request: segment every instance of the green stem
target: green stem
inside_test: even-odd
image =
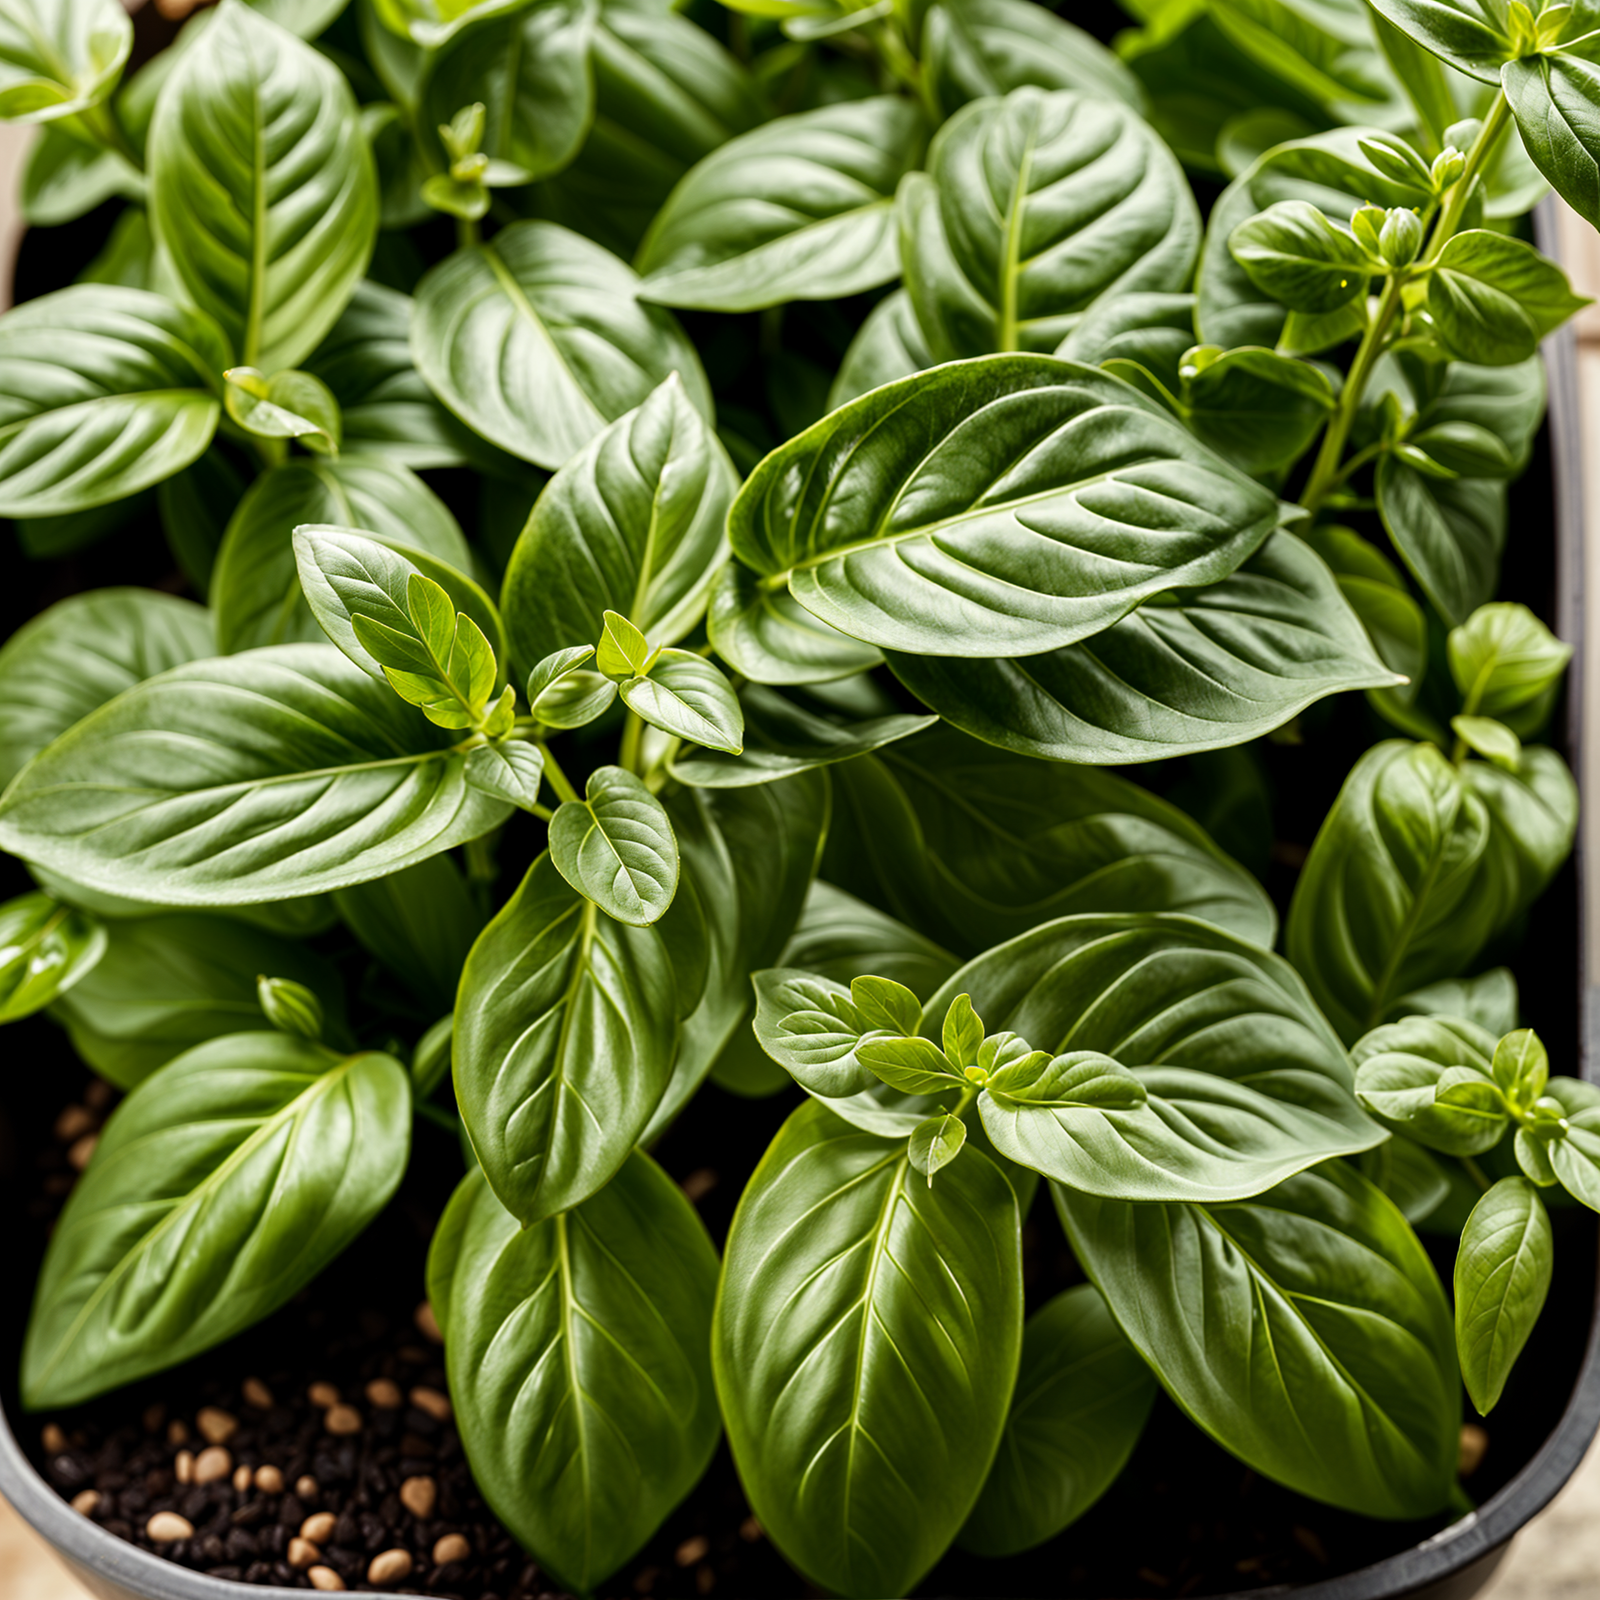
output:
[[[559,797],[565,801],[578,800],[578,793],[568,779],[554,755],[543,741],[534,741],[545,760],[544,774]]]
[[[458,216],[456,220],[457,245],[459,249],[468,249],[480,243],[480,234],[479,223],[477,219]]]
[[[631,709],[627,714],[620,745],[619,764],[628,771],[642,777],[640,761],[644,721]]]
[[[536,802],[532,808],[532,814],[547,822],[553,819],[554,813],[552,809]]]
[[[1463,1156],[1459,1158],[1464,1169],[1481,1190],[1486,1192],[1493,1186],[1491,1181],[1472,1157]]]
[[[144,163],[108,105],[102,103],[86,109],[78,114],[81,125],[100,143],[124,159],[137,172],[144,172]]]
[[[1430,270],[1437,261],[1445,245],[1458,229],[1476,181],[1511,123],[1511,109],[1503,89],[1498,92],[1483,123],[1481,131],[1469,154],[1461,177],[1453,187],[1438,217],[1427,254],[1413,269],[1417,275]]]
[[[915,96],[932,125],[938,127],[945,119],[936,96],[930,79],[893,21],[884,21],[871,26],[869,35],[878,52],[880,59],[893,77]]]
[[[498,874],[494,848],[497,830],[493,833],[468,840],[465,847],[468,880],[481,883],[492,883]]]

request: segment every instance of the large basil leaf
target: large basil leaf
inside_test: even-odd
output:
[[[831,411],[882,385],[911,375],[936,363],[922,334],[908,293],[902,288],[889,293],[872,308],[850,344],[829,391],[827,409]]]
[[[1492,827],[1484,804],[1433,745],[1390,740],[1369,750],[1353,768],[1319,832],[1297,884],[1287,925],[1286,951],[1338,1032],[1351,1042],[1379,1023],[1400,995],[1463,971],[1495,930],[1501,909],[1494,895],[1484,893],[1480,869]]]
[[[1374,9],[1397,29],[1420,42],[1459,71],[1489,83],[1499,83],[1502,65],[1518,54],[1512,43],[1504,14],[1479,0],[1373,0]]]
[[[239,363],[271,371],[296,367],[332,326],[364,272],[377,234],[377,180],[353,95],[341,71],[312,48],[236,0],[225,0],[206,27],[204,46],[181,51],[157,102],[149,137],[151,215],[157,238],[188,293],[226,332]]]
[[[215,650],[211,616],[195,603],[152,590],[110,587],[62,600],[18,629],[0,650],[0,681],[6,686],[0,700],[0,789],[11,781],[31,757],[89,713],[132,686],[171,667],[210,656]]]
[[[787,1119],[746,1189],[730,1232],[713,1336],[713,1363],[732,1450],[753,1510],[785,1558],[821,1587],[853,1595],[906,1595],[938,1557],[972,1509],[995,1453],[1017,1369],[1022,1321],[1020,1230],[1014,1193],[995,1165],[977,1150],[967,1151],[930,1185],[910,1164],[904,1143],[863,1134],[812,1102]]]
[[[1600,226],[1600,172],[1595,153],[1600,150],[1600,66],[1585,56],[1559,51],[1506,62],[1500,76],[1528,157],[1562,197],[1593,226]],[[1592,20],[1577,25],[1590,33]],[[1592,50],[1592,39],[1584,51]]]
[[[824,682],[861,673],[883,662],[879,650],[841,633],[803,608],[785,588],[766,588],[757,575],[736,561],[728,561],[714,578],[708,600],[707,631],[715,650],[736,672],[758,683],[785,685]]]
[[[635,303],[636,277],[625,263],[580,236],[554,224],[530,221],[505,228],[489,243],[458,251],[430,271],[419,284],[411,336],[417,367],[444,404],[478,433],[516,455],[554,471],[618,417],[637,406],[673,371],[680,373],[691,402],[705,415],[711,411],[709,391],[697,355],[669,312]]]
[[[1028,84],[1046,89],[1069,90],[1111,98],[1142,112],[1146,99],[1137,79],[1117,56],[1091,35],[1030,0],[938,0],[925,11],[921,52],[936,98],[948,116],[968,101],[999,95]]]
[[[290,645],[180,666],[130,689],[80,722],[28,765],[0,802],[0,847],[98,890],[177,905],[242,904],[312,894],[380,876],[486,832],[505,819],[511,808],[465,786],[462,756],[450,737],[327,645]]]
[[[905,98],[886,96],[842,103],[780,119],[730,141],[691,169],[659,212],[639,251],[640,297],[665,305],[732,312],[755,310],[796,299],[835,299],[886,283],[900,271],[893,210],[895,186],[921,159],[927,135],[922,114]]]
[[[595,644],[604,632],[606,611],[622,613],[655,644],[673,643],[697,623],[723,547],[723,527],[739,480],[720,443],[674,374],[635,409],[608,426],[563,466],[541,495],[510,557],[501,598],[514,652],[530,665],[558,647]]]
[[[115,196],[138,201],[143,195],[142,176],[118,153],[87,142],[65,129],[45,127],[33,142],[21,176],[20,202],[24,218],[30,225],[57,226],[74,220]]]
[[[671,1076],[679,1019],[698,1002],[700,985],[685,995],[674,972],[673,938],[704,940],[692,913],[642,929],[615,922],[568,885],[545,854],[474,945],[463,973],[455,1011],[454,1064],[457,1102],[479,1160],[501,1201],[527,1224],[539,1222],[593,1195],[617,1172],[651,1119]]]
[[[387,1201],[403,1174],[409,1150],[410,1098],[405,1069],[388,1056],[372,1053],[339,1058],[309,1041],[281,1034],[253,1033],[214,1040],[185,1054],[133,1092],[114,1112],[52,1236],[37,1289],[22,1358],[21,1391],[29,1408],[68,1406],[189,1359],[249,1326],[291,1298],[350,1243]]]
[[[105,953],[97,968],[53,1007],[52,1015],[66,1027],[75,1049],[88,1065],[121,1088],[131,1088],[186,1050],[225,1035],[271,1029],[258,1001],[257,980],[262,975],[293,980],[311,989],[335,1028],[340,1027],[345,1009],[336,970],[300,943],[227,916],[182,913],[107,921]]]
[[[1277,926],[1270,902],[1257,881],[1215,847],[1203,830],[1178,809],[1121,778],[1088,767],[1029,761],[940,728],[834,770],[835,816],[826,875],[958,954],[974,955],[1056,917],[1095,911],[1163,911],[1197,916],[1267,947]]]
[[[1010,1555],[1053,1538],[1092,1506],[1121,1472],[1139,1438],[1158,1388],[1151,1372],[1113,1320],[1100,1293],[1090,1285],[1079,1285],[1054,1297],[1030,1317],[1024,1327],[1021,1363],[1000,1449],[982,1493],[958,1540],[963,1547],[990,1557]]]
[[[1222,0],[1209,11],[1227,36],[1278,79],[1326,104],[1398,99],[1392,77],[1375,44],[1369,14],[1361,0]]]
[[[473,1473],[498,1517],[547,1571],[586,1594],[630,1558],[704,1473],[721,1431],[708,1351],[719,1261],[711,1240],[684,1194],[647,1155],[634,1151],[607,1185],[573,1209],[529,1227],[503,1208],[478,1169],[463,1180],[440,1227],[449,1256],[446,1343],[450,1388]],[[430,1257],[430,1290],[447,1265]]]
[[[1364,1515],[1403,1520],[1442,1511],[1454,1484],[1460,1417],[1450,1312],[1436,1273],[1415,1235],[1391,1201],[1346,1164],[1332,1162],[1251,1200],[1225,1205],[1138,1205],[1054,1191],[1073,1248],[1121,1326],[1181,1409],[1253,1469],[1299,1492]]]
[[[471,555],[454,517],[427,485],[399,461],[378,456],[346,455],[336,459],[309,456],[293,458],[258,477],[241,500],[227,526],[212,577],[211,592],[220,649],[227,653],[269,645],[320,641],[324,636],[305,600],[294,554],[293,529],[310,524],[368,530],[382,541],[419,551],[461,571],[471,569]]]
[[[41,297],[0,316],[0,514],[23,517],[64,514],[119,501],[181,470],[206,450],[220,417],[221,373],[230,359],[227,345],[211,318],[143,290],[82,284]]]
[[[1025,88],[965,107],[947,122],[932,143],[927,176],[909,178],[901,193],[901,255],[911,300],[928,347],[940,361],[1009,350],[1054,351],[1086,308],[1104,294],[1140,290],[1177,290],[1188,286],[1200,240],[1199,215],[1182,167],[1137,114],[1115,101],[1075,93]]]
[[[1446,623],[1459,624],[1495,594],[1507,529],[1506,489],[1503,482],[1482,478],[1442,479],[1422,472],[1395,455],[1382,457],[1376,473],[1377,506],[1385,528],[1402,559]]]
[[[1476,1409],[1485,1416],[1499,1400],[1511,1370],[1543,1308],[1553,1272],[1553,1235],[1548,1214],[1535,1186],[1520,1176],[1501,1179],[1477,1202],[1464,1228],[1454,1270],[1455,1328],[1461,1374]]]
[[[563,878],[611,919],[642,928],[654,924],[669,909],[678,887],[679,865],[678,845],[664,805],[636,774],[618,766],[601,766],[589,775],[583,800],[564,800],[549,824],[549,855]]]
[[[1591,301],[1573,294],[1563,270],[1525,241],[1479,228],[1454,235],[1444,245],[1427,280],[1427,303],[1436,339],[1453,357],[1494,367],[1523,363],[1535,357],[1540,341]]]
[[[113,0],[10,0],[0,18],[0,118],[9,121],[48,121],[99,105],[115,87],[131,51],[134,30],[125,10]]]
[[[783,577],[802,606],[843,632],[883,647],[966,657],[1054,649],[1103,630],[1152,594],[1224,577],[1257,548],[1277,518],[1272,495],[1205,449],[1165,410],[1108,374],[1046,357],[1015,355],[949,365],[885,386],[837,410],[766,458],[749,477],[730,511],[729,536],[736,557],[767,579]]]
[[[1011,660],[977,660],[891,653],[891,670],[918,698],[966,733],[1024,755],[1076,763],[1117,764],[1157,759],[1243,743],[1283,724],[1308,705],[1337,692],[1396,684],[1402,680],[1377,657],[1364,628],[1321,559],[1295,536],[1279,531],[1236,571],[1211,586],[1160,596],[1090,639],[1058,651]]]
[[[1557,752],[1542,745],[1522,748],[1515,772],[1486,762],[1470,761],[1460,770],[1464,787],[1481,801],[1490,824],[1477,892],[1487,901],[1498,928],[1506,926],[1539,897],[1571,851],[1578,818],[1578,790],[1570,772]]]
[[[0,1023],[15,1021],[39,1011],[83,979],[102,958],[106,947],[106,930],[97,919],[37,891],[0,904]]]

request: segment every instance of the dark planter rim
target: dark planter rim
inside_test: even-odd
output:
[[[1253,1600],[1291,1594],[1309,1600],[1393,1600],[1430,1594],[1446,1600],[1471,1594],[1499,1561],[1513,1537],[1549,1504],[1574,1473],[1600,1428],[1600,1294],[1598,1290],[1584,1357],[1566,1408],[1555,1430],[1516,1476],[1475,1510],[1407,1550],[1341,1576],[1294,1588],[1285,1585],[1216,1597],[1212,1600]],[[85,1583],[105,1596],[133,1593],[149,1600],[298,1600],[306,1591],[224,1581],[181,1567],[119,1538],[78,1513],[43,1480],[27,1459],[0,1404],[0,1497],[4,1497]],[[1578,390],[1576,337],[1570,324],[1543,345],[1548,374],[1560,635],[1574,646],[1574,669],[1567,689],[1569,750],[1581,751],[1584,726],[1584,456]],[[1574,853],[1579,889],[1580,1076],[1600,1083],[1600,1068],[1589,1045],[1600,1020],[1600,987],[1587,983],[1587,948],[1597,931],[1590,926],[1590,891],[1581,825]],[[1560,260],[1556,201],[1548,196],[1533,213],[1535,237],[1545,254]],[[1574,761],[1575,774],[1582,788],[1581,763]]]

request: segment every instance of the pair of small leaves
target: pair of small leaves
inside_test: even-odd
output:
[[[225,403],[230,417],[250,434],[263,438],[296,439],[316,453],[337,456],[342,442],[342,419],[338,404],[325,384],[311,373],[293,369],[273,374],[270,378],[253,367],[233,367],[226,372]]]
[[[642,632],[623,616],[609,610],[604,613],[604,630],[595,651],[596,667],[605,678],[615,683],[624,705],[645,722],[681,740],[737,756],[743,748],[744,719],[738,699],[724,674],[701,654],[669,646],[652,647]]]
[[[41,893],[30,893],[0,905],[0,1023],[18,1020],[50,1004],[92,970],[104,954],[107,940],[105,928],[97,919]]]

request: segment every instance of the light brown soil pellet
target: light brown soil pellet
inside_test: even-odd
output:
[[[764,1538],[764,1530],[756,1517],[750,1515],[741,1524],[739,1530],[740,1538],[747,1542],[754,1543]]]
[[[66,1451],[68,1447],[66,1436],[59,1425],[53,1422],[45,1424],[41,1431],[41,1442],[46,1454],[57,1455]]]
[[[166,1408],[163,1403],[157,1402],[146,1408],[142,1415],[142,1424],[146,1432],[153,1434],[157,1433],[162,1429],[166,1416]]]
[[[339,1574],[327,1566],[313,1566],[307,1570],[307,1577],[313,1589],[326,1592],[344,1591],[346,1586]]]
[[[225,1444],[238,1428],[238,1420],[230,1413],[218,1407],[205,1407],[197,1414],[196,1423],[201,1433],[211,1445]]]
[[[298,1568],[309,1567],[320,1561],[322,1553],[317,1544],[303,1537],[296,1537],[291,1539],[287,1548],[286,1560],[291,1567]]]
[[[146,1525],[146,1534],[153,1542],[164,1543],[187,1539],[193,1536],[194,1528],[188,1520],[174,1512],[162,1511],[151,1516]]]
[[[332,1536],[336,1523],[335,1515],[330,1512],[320,1512],[307,1517],[301,1525],[299,1536],[306,1540],[319,1545],[327,1542]]]
[[[272,1408],[274,1401],[272,1393],[262,1381],[253,1376],[245,1379],[241,1387],[242,1396],[246,1404],[257,1410],[267,1410]]]
[[[709,1541],[706,1537],[697,1535],[679,1545],[675,1553],[675,1560],[680,1567],[689,1567],[704,1559],[710,1548]]]
[[[315,1478],[308,1474],[298,1477],[295,1483],[294,1490],[297,1497],[304,1502],[316,1499],[320,1493],[320,1486]]]
[[[80,1492],[71,1499],[70,1503],[73,1509],[83,1515],[87,1516],[91,1515],[100,1502],[100,1495],[96,1490],[87,1489]]]
[[[54,1134],[57,1140],[64,1144],[70,1144],[94,1128],[95,1120],[93,1113],[85,1106],[78,1104],[69,1104],[59,1115],[54,1125]]]
[[[312,1382],[308,1389],[308,1396],[313,1405],[326,1409],[339,1405],[341,1398],[340,1392],[336,1386],[324,1381]]]
[[[714,1570],[709,1564],[703,1564],[696,1570],[695,1579],[697,1593],[703,1596],[710,1594],[714,1588],[716,1580]]]
[[[1469,1477],[1481,1463],[1487,1451],[1489,1440],[1486,1430],[1476,1424],[1468,1423],[1461,1427],[1458,1454],[1458,1473],[1461,1478]]]
[[[449,1399],[439,1390],[420,1385],[410,1389],[409,1400],[413,1406],[440,1421],[447,1421],[451,1417],[452,1409]]]
[[[337,1404],[330,1407],[325,1414],[324,1425],[329,1433],[337,1435],[352,1435],[360,1431],[363,1425],[361,1414],[354,1407],[343,1404]]]
[[[195,1458],[193,1470],[195,1484],[207,1484],[230,1476],[234,1466],[230,1451],[221,1446],[213,1445],[201,1451]]]
[[[113,1085],[103,1079],[97,1077],[91,1079],[83,1094],[84,1102],[94,1111],[98,1113],[103,1112],[110,1107],[118,1092]]]
[[[194,1482],[195,1455],[190,1450],[179,1450],[174,1460],[174,1474],[178,1483],[187,1485]]]
[[[380,1553],[373,1558],[367,1569],[367,1580],[374,1585],[385,1587],[401,1582],[411,1574],[413,1567],[413,1559],[409,1551],[402,1548],[393,1548]]]
[[[398,1492],[399,1498],[404,1507],[420,1520],[426,1520],[432,1516],[437,1500],[437,1486],[432,1476],[411,1476],[402,1482]]]
[[[233,1476],[233,1487],[235,1492],[242,1495],[248,1491],[252,1484],[254,1475],[248,1466],[241,1464],[234,1469]]]
[[[431,1554],[434,1565],[442,1566],[452,1562],[466,1561],[472,1554],[471,1546],[466,1537],[458,1533],[452,1533],[443,1536],[435,1542]]]
[[[76,1171],[81,1172],[88,1166],[99,1140],[99,1134],[95,1132],[87,1132],[73,1142],[67,1152],[68,1163]]]
[[[696,1204],[715,1187],[718,1181],[718,1174],[713,1170],[706,1167],[694,1170],[682,1181],[681,1188],[691,1204]]]
[[[182,1445],[188,1442],[190,1435],[186,1424],[180,1419],[173,1419],[167,1426],[167,1440],[170,1445]]]
[[[257,1468],[253,1474],[254,1487],[263,1493],[275,1495],[283,1493],[285,1482],[281,1469],[269,1464]]]
[[[443,1336],[430,1302],[425,1300],[419,1304],[414,1314],[414,1322],[418,1329],[430,1343],[443,1345]]]
[[[399,1409],[404,1403],[404,1396],[399,1386],[391,1380],[380,1378],[372,1381],[365,1386],[366,1399],[374,1406],[381,1409]]]

